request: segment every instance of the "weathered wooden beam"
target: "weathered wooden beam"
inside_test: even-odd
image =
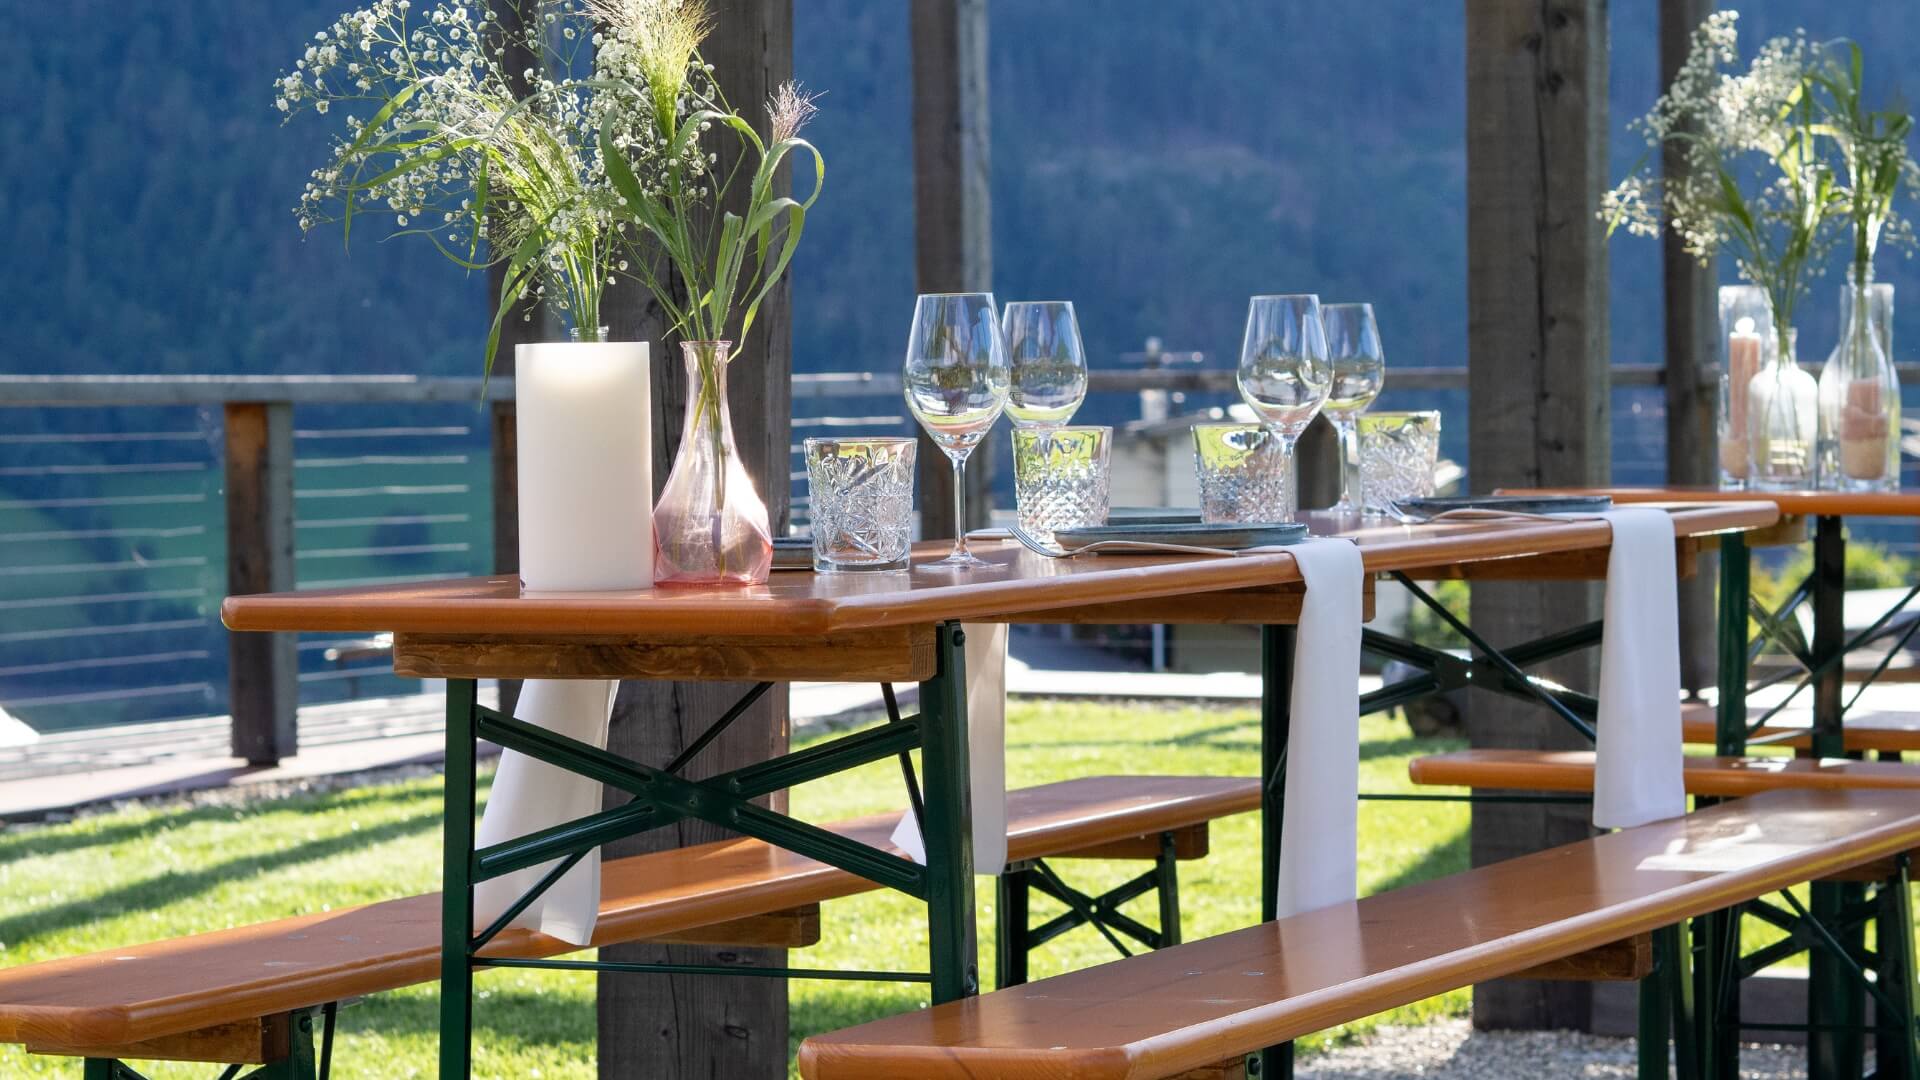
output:
[[[1606,481],[1609,465],[1606,262],[1603,230],[1595,214],[1606,171],[1607,15],[1605,0],[1470,0],[1465,6],[1468,150],[1469,474],[1474,491],[1525,485],[1593,485]],[[1480,584],[1473,586],[1472,621],[1493,641],[1522,640],[1599,617],[1598,593],[1592,585]],[[1471,832],[1472,862],[1480,865],[1587,836],[1586,808],[1476,805]],[[1592,1020],[1589,984],[1504,982],[1476,990],[1475,1024],[1495,1028],[1587,1028]],[[1574,734],[1539,708],[1476,692],[1469,706],[1468,734],[1474,746],[1571,748]],[[1592,685],[1592,660],[1583,657],[1545,666],[1545,673],[1572,686]]]
[[[1717,320],[1715,272],[1686,251],[1681,238],[1669,229],[1662,234],[1662,254],[1666,380],[1667,478],[1671,484],[1712,484],[1717,478],[1713,368],[1718,357],[1714,339]],[[1714,685],[1717,667],[1714,587],[1717,577],[1710,562],[1708,571],[1681,585],[1679,597],[1682,684],[1695,693]],[[1659,7],[1659,56],[1662,89],[1670,86],[1687,57],[1693,32],[1714,8],[1713,0],[1661,0]],[[1686,176],[1685,160],[1676,142],[1662,148],[1661,165],[1665,181],[1671,185]]]
[[[237,595],[289,590],[295,586],[292,406],[282,403],[229,403],[225,409],[225,461],[227,540],[227,593]],[[233,754],[255,765],[272,765],[297,752],[297,643],[294,634],[232,633],[228,635],[230,667],[229,678]]]
[[[988,33],[987,0],[916,0],[910,5],[916,229],[916,280],[919,293],[991,291],[992,287]],[[922,432],[917,462],[922,537],[953,537],[951,468],[946,458]],[[967,467],[967,528],[981,527],[990,519],[990,485],[997,442],[992,434],[973,451]],[[900,325],[904,341],[908,313],[901,312]]]
[[[633,976],[613,974],[598,979],[599,1075],[606,1077],[726,1077],[741,1080],[778,1080],[788,1073],[788,988],[784,979],[707,976]],[[784,282],[767,295],[746,345],[730,362],[729,403],[738,450],[769,510],[776,536],[786,530],[789,496],[791,313],[789,287]],[[793,0],[716,0],[710,4],[716,29],[702,50],[727,98],[765,133],[760,103],[792,74]],[[672,760],[751,687],[744,683],[637,681],[622,683],[614,711],[610,747],[637,760],[656,763]],[[681,433],[688,388],[677,341],[670,338],[658,305],[629,284],[609,289],[602,310],[617,339],[652,340],[655,497],[667,478]],[[785,753],[788,743],[786,686],[780,685],[764,697],[689,765],[685,774],[695,779]],[[725,946],[634,944],[601,950],[607,960],[780,966],[786,962],[784,949]],[[609,858],[717,840],[729,835],[715,826],[690,820],[608,847]],[[742,213],[747,186],[738,183],[726,208]],[[727,175],[731,151],[724,151],[715,174]],[[790,179],[783,174],[776,182],[786,191]]]

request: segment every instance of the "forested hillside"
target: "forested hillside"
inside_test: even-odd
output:
[[[1231,351],[1249,292],[1304,289],[1379,302],[1392,363],[1459,364],[1465,357],[1463,44],[1459,0],[1359,0],[1343,4],[1268,0],[998,0],[992,24],[996,289],[1003,296],[1074,297],[1097,363],[1157,333],[1172,347]],[[379,243],[371,229],[345,252],[334,235],[301,240],[289,210],[323,142],[312,121],[280,126],[268,84],[343,0],[76,1],[13,6],[8,23],[21,47],[0,71],[0,277],[8,328],[0,369],[11,371],[474,371],[483,317],[479,284],[414,242]],[[891,367],[913,290],[906,0],[795,0],[797,70],[824,98],[814,135],[828,157],[829,187],[795,268],[797,368],[808,370]],[[1892,75],[1920,62],[1920,6],[1859,1],[1772,0],[1749,8],[1748,42],[1804,21],[1817,37],[1849,33],[1868,42],[1874,68]],[[1654,0],[1618,0],[1613,6],[1616,174],[1640,156],[1641,146],[1619,127],[1652,99]],[[1615,286],[1615,353],[1623,361],[1658,358],[1653,244],[1623,240]],[[1809,344],[1824,338],[1825,296],[1810,305]]]

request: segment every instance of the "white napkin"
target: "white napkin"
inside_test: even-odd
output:
[[[476,847],[486,847],[593,814],[602,808],[603,784],[510,750],[503,753],[475,839]],[[517,719],[602,748],[606,745],[610,716],[617,682],[597,680],[526,680],[513,713]],[[596,848],[517,917],[511,925],[530,928],[576,945],[587,945],[595,928],[600,898],[600,853]],[[476,929],[489,925],[557,863],[558,859],[478,884],[474,894]]]
[[[1005,867],[1007,854],[1005,753],[1006,677],[1008,629],[1007,624],[963,624],[965,673],[967,690],[970,791],[973,828],[973,855],[975,874],[997,876]],[[925,848],[919,825],[910,809],[893,830],[891,842],[915,862],[925,865]]]
[[[1296,634],[1290,704],[1291,720],[1286,762],[1284,812],[1277,886],[1278,918],[1355,899],[1357,892],[1357,830],[1359,743],[1358,694],[1364,573],[1360,548],[1345,539],[1307,540],[1286,548],[1293,556],[1307,588]]]
[[[1593,823],[1598,828],[1626,828],[1686,813],[1683,773],[1675,535],[1670,514],[1657,508],[1635,507],[1610,510],[1599,515],[1610,523],[1613,533],[1607,576],[1598,707]]]

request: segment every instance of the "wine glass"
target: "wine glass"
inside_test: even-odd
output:
[[[1237,378],[1240,395],[1263,425],[1278,433],[1288,470],[1288,485],[1296,494],[1283,512],[1284,520],[1293,520],[1292,506],[1297,505],[1298,472],[1293,459],[1298,439],[1326,400],[1331,386],[1331,373],[1318,296],[1310,294],[1252,296]]]
[[[1007,401],[1010,379],[1009,365],[994,299],[990,293],[925,294],[918,298],[905,357],[903,380],[907,406],[929,436],[949,459],[953,466],[955,542],[952,554],[932,566],[958,568],[987,565],[967,551],[964,470],[966,460],[998,418]]]
[[[1372,307],[1367,303],[1338,303],[1323,305],[1321,313],[1331,368],[1331,387],[1323,409],[1338,433],[1341,465],[1341,484],[1339,500],[1332,510],[1345,513],[1359,512],[1361,508],[1356,488],[1359,468],[1356,419],[1382,391],[1385,373],[1384,356]]]
[[[1006,304],[1003,324],[1012,380],[1005,410],[1017,429],[1053,429],[1066,425],[1085,397],[1087,382],[1087,366],[1073,303],[1069,301],[1023,301]]]

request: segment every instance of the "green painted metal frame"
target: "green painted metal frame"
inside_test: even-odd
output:
[[[462,1080],[470,1075],[474,969],[481,966],[634,973],[759,975],[765,977],[879,980],[929,983],[936,1004],[979,992],[967,744],[963,629],[956,623],[936,627],[936,672],[920,689],[920,716],[903,719],[887,687],[890,716],[887,724],[697,782],[675,775],[771,685],[759,684],[664,769],[654,768],[479,706],[473,680],[448,681],[440,1043],[439,1071],[443,1080]],[[849,872],[928,903],[929,973],[622,963],[576,960],[487,958],[479,950],[586,853],[607,842],[688,819],[703,820]],[[928,855],[926,866],[754,804],[754,798],[889,757],[902,759]],[[475,849],[477,742],[482,738],[625,792],[631,797],[621,806],[486,848]],[[479,935],[474,932],[473,888],[483,881],[558,859],[557,865]],[[923,785],[913,785],[909,752],[920,751]]]
[[[1266,625],[1261,628],[1260,657],[1262,680],[1261,715],[1261,920],[1274,921],[1278,910],[1278,877],[1285,798],[1287,749],[1291,730],[1291,694],[1296,627],[1288,625]],[[1291,1080],[1294,1069],[1294,1045],[1290,1042],[1256,1051],[1248,1060],[1248,1075],[1259,1080]]]
[[[328,1003],[322,1006],[296,1010],[289,1017],[289,1054],[284,1059],[259,1065],[236,1064],[225,1066],[219,1074],[219,1080],[329,1080],[338,1003]],[[149,1080],[145,1075],[119,1059],[101,1058],[85,1058],[81,1072],[84,1080]],[[317,1048],[315,1037],[316,1020],[321,1031]]]
[[[1082,892],[1065,883],[1045,859],[1011,862],[998,878],[996,902],[996,987],[1004,988],[1028,981],[1028,955],[1066,932],[1091,924],[1123,958],[1133,955],[1119,936],[1123,935],[1147,949],[1161,949],[1181,941],[1175,834],[1163,831],[1159,838],[1159,850],[1148,870],[1096,896]],[[1160,928],[1151,928],[1120,910],[1123,905],[1150,892],[1156,895]],[[1069,910],[1036,927],[1030,924],[1031,894],[1037,891],[1062,903]]]
[[[1920,1080],[1920,1031],[1916,1030],[1915,960],[1909,868],[1903,855],[1894,878],[1880,884],[1871,900],[1863,883],[1813,882],[1806,907],[1788,893],[1789,912],[1757,901],[1695,920],[1696,992],[1700,997],[1702,1063],[1707,1080],[1730,1080],[1737,1075],[1738,1033],[1744,1025],[1738,1015],[1738,981],[1803,950],[1809,958],[1809,1017],[1806,1025],[1763,1025],[1807,1032],[1809,1075],[1820,1080],[1858,1080],[1863,1074],[1868,995],[1895,1021],[1876,1017],[1875,1076]],[[1821,757],[1846,757],[1843,718],[1865,687],[1843,702],[1846,655],[1885,636],[1898,638],[1866,682],[1870,684],[1920,627],[1920,621],[1891,633],[1886,627],[1920,592],[1917,585],[1863,632],[1849,639],[1844,629],[1845,533],[1841,517],[1823,514],[1814,522],[1814,570],[1777,611],[1768,611],[1751,597],[1751,552],[1738,534],[1721,538],[1716,753],[1736,756],[1759,744],[1790,739],[1795,733],[1757,739],[1752,736],[1786,703],[1749,722],[1747,703],[1751,663],[1770,640],[1796,658],[1806,671],[1786,702],[1810,685],[1814,688],[1810,754]],[[1787,931],[1788,939],[1743,956],[1738,945],[1740,920],[1750,914]],[[1803,602],[1814,607],[1814,640],[1806,642],[1793,615]],[[1879,948],[1870,954],[1864,945],[1867,923],[1877,923]],[[1760,635],[1749,641],[1748,618],[1761,626]],[[1876,983],[1866,979],[1869,966],[1875,969]]]

